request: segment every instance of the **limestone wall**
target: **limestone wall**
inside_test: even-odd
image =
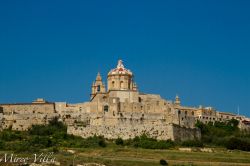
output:
[[[162,140],[171,139],[180,139],[172,132],[178,131],[181,135],[183,132],[184,139],[193,139],[194,136],[186,134],[184,130],[187,128],[194,128],[195,120],[194,116],[189,115],[183,111],[179,113],[173,106],[172,102],[162,99],[159,95],[147,94],[139,94],[138,92],[116,91],[112,91],[106,94],[97,94],[92,101],[81,106],[82,107],[81,111],[77,110],[77,109],[73,112],[65,114],[65,111],[59,111],[63,117],[67,116],[70,118],[62,119],[68,124],[68,133],[85,137],[89,137],[95,135],[101,135],[109,139],[114,139],[120,137],[124,139],[134,138],[135,136],[139,136],[143,134],[147,134],[151,137]],[[173,123],[174,124],[182,126],[179,130],[174,129]],[[65,110],[69,110],[69,106],[65,106]],[[72,107],[78,107],[81,105],[72,105]]]
[[[0,105],[0,107],[2,107],[3,112],[5,115],[16,114],[31,114],[38,113],[42,114],[47,113],[55,113],[55,107],[54,103],[44,103],[40,104],[28,103],[26,104],[4,104]]]
[[[76,123],[68,126],[68,133],[71,134],[80,136],[86,138],[91,136],[98,135],[103,136],[108,139],[115,139],[119,137],[123,139],[128,139],[145,134],[150,137],[155,138],[159,140],[165,140],[170,139],[175,140],[182,139],[186,140],[187,139],[194,139],[195,137],[200,138],[199,133],[193,132],[197,129],[192,129],[186,130],[186,128],[181,127],[177,128],[171,123],[169,123],[172,118],[169,114],[169,116],[162,114],[155,114],[133,113],[129,113],[123,112],[116,116],[105,115],[101,113],[85,115],[85,121],[82,121],[82,123]],[[178,132],[177,136],[174,132]],[[193,131],[189,134],[188,133],[189,131]],[[182,137],[178,136],[179,133]]]
[[[45,124],[49,122],[53,117],[58,116],[58,115],[55,110],[55,106],[54,103],[28,103],[26,104],[4,104],[0,105],[2,112],[3,112],[1,118],[2,118],[1,123],[1,128],[3,129],[10,128],[14,130],[28,130],[32,125],[37,124]]]
[[[172,130],[170,131],[172,135],[170,136],[175,140],[180,141],[191,140],[198,139],[198,141],[201,137],[201,133],[199,129],[197,128],[189,128],[183,127],[173,124],[172,125],[170,129]]]
[[[135,136],[139,136],[145,133],[146,134],[154,138],[165,140],[170,138],[170,136],[168,132],[168,125],[164,124],[159,121],[148,121],[146,124],[145,122],[141,123],[134,119],[133,120],[127,119],[120,119],[117,125],[112,125],[112,119],[105,119],[104,121],[105,125],[103,125],[102,120],[99,120],[99,124],[98,122],[98,118],[95,122],[95,123],[100,125],[90,125],[85,127],[83,126],[69,126],[68,129],[68,133],[81,136],[85,138],[95,135],[98,135],[103,136],[108,139],[115,139],[119,137],[125,139],[134,138]]]
[[[121,102],[131,102],[129,103],[134,102],[138,102],[138,92],[136,91],[110,91],[109,93],[109,97],[115,97],[119,96],[120,103]]]
[[[200,134],[198,130],[196,129],[189,129],[182,127],[178,127],[178,129],[175,125],[171,124],[162,124],[155,122],[151,122],[138,124],[137,122],[133,122],[129,125],[124,125],[120,124],[116,126],[102,125],[94,126],[80,127],[82,126],[75,127],[77,126],[69,126],[68,129],[68,133],[71,134],[80,136],[85,138],[96,135],[99,136],[103,136],[108,139],[118,139],[116,138],[128,139],[145,134],[152,138],[155,138],[159,140],[166,140],[168,139],[180,141],[178,140],[187,140],[200,139]]]

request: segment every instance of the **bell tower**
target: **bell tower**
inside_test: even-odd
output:
[[[180,106],[181,102],[179,96],[177,94],[175,100],[174,104]]]
[[[106,91],[105,85],[103,81],[102,82],[102,78],[99,72],[98,73],[95,80],[92,85],[91,100],[96,94],[101,93],[105,93]]]

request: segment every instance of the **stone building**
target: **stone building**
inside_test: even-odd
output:
[[[175,104],[162,98],[158,95],[150,94],[145,94],[138,91],[138,88],[135,82],[133,73],[129,70],[125,68],[121,60],[119,60],[117,67],[113,69],[108,73],[107,80],[107,89],[105,89],[104,83],[99,72],[92,86],[91,101],[81,105],[82,111],[85,115],[84,117],[79,117],[74,123],[68,124],[68,132],[77,135],[84,137],[87,137],[95,135],[102,135],[107,138],[112,139],[120,137],[125,139],[134,138],[135,136],[139,136],[145,133],[150,136],[159,139],[169,139],[178,140],[199,138],[200,134],[199,130],[195,128],[195,120],[194,116],[181,113],[175,108]]]
[[[49,122],[53,117],[57,116],[57,114],[55,110],[55,103],[53,103],[47,102],[42,99],[38,99],[31,103],[6,104],[0,104],[1,123],[1,127],[5,129],[6,128],[10,128],[14,130],[26,130],[34,124],[45,124]]]
[[[243,116],[220,112],[217,111],[211,107],[192,107],[182,106],[180,97],[177,95],[174,102],[166,100],[155,94],[146,94],[139,91],[134,79],[133,71],[127,70],[120,59],[117,66],[108,73],[107,78],[107,88],[99,72],[91,87],[90,101],[76,104],[69,104],[65,102],[57,102],[53,103],[38,99],[31,103],[11,104],[0,104],[0,121],[2,129],[11,128],[14,130],[26,130],[34,124],[47,124],[52,117],[57,117],[68,126],[68,133],[85,137],[96,135],[101,135],[109,139],[113,139],[120,138],[127,139],[146,134],[151,137],[161,140],[171,139],[175,140],[200,139],[200,131],[195,126],[196,121],[201,121],[204,123],[219,121],[226,121],[232,119],[236,119],[240,121],[239,127],[246,129],[250,129],[250,119]]]

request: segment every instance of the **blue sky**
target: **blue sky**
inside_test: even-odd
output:
[[[66,101],[72,103],[81,102],[89,100],[90,86],[99,70],[105,80],[108,71],[115,67],[118,59],[123,59],[125,66],[134,72],[138,86],[142,92],[159,94],[169,100],[173,100],[176,94],[180,95],[183,105],[196,106],[200,105],[212,106],[221,111],[236,112],[238,105],[241,113],[250,117],[250,9],[250,1],[246,0],[204,1],[173,1],[145,0],[121,1],[117,0],[111,1],[45,1],[15,1],[0,1],[0,103],[29,102],[36,98],[41,97],[51,101]]]

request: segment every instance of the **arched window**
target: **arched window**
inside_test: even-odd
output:
[[[121,89],[124,88],[124,82],[122,80],[120,83],[120,87]]]
[[[100,91],[101,88],[99,84],[97,87],[97,92],[101,92]]]
[[[112,81],[112,88],[116,87],[115,86],[115,81]]]
[[[139,103],[143,102],[142,101],[141,97],[138,98]]]
[[[104,107],[104,112],[108,112],[109,111],[109,107],[110,106],[106,105]]]

